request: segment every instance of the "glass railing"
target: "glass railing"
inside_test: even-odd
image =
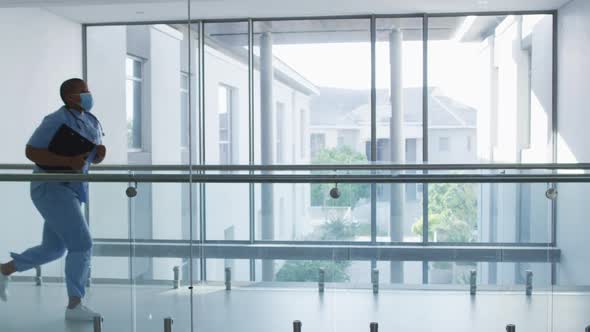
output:
[[[165,330],[164,318],[173,318],[173,331],[287,331],[300,328],[312,331],[370,331],[370,326],[398,331],[503,331],[511,323],[521,331],[583,331],[590,323],[590,270],[585,212],[590,185],[589,165],[397,165],[185,166],[106,166],[94,168],[89,175],[65,174],[30,174],[29,165],[4,165],[0,174],[4,194],[1,250],[5,253],[38,244],[44,226],[29,197],[29,181],[90,181],[90,203],[83,208],[95,240],[86,302],[105,318],[95,326],[58,321],[65,296],[63,259],[14,276],[11,286],[11,297],[0,312],[0,331],[25,327],[29,331],[65,330],[72,331],[160,331]],[[24,319],[24,306],[36,308],[44,318]]]

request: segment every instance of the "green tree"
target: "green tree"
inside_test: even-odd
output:
[[[318,281],[320,268],[325,269],[325,282],[345,282],[351,280],[346,271],[352,263],[345,261],[288,261],[281,267],[276,276],[277,281],[307,282]],[[370,184],[337,184],[341,194],[338,199],[331,198],[329,194],[334,184],[311,184],[311,200],[312,206],[336,207],[349,207],[353,209],[359,201],[370,197]],[[363,225],[352,221],[347,221],[340,217],[332,217],[324,223],[315,228],[313,232],[307,236],[305,240],[314,241],[341,241],[352,240],[364,231]],[[339,148],[324,149],[319,152],[312,162],[316,164],[356,164],[366,162],[365,156],[353,150],[349,147],[344,146]]]
[[[343,282],[350,281],[350,277],[345,271],[350,266],[350,262],[324,261],[288,261],[280,269],[276,276],[277,281],[292,282],[317,282],[319,279],[319,269],[323,268],[325,272],[325,282]]]
[[[341,195],[337,200],[330,197],[329,193],[333,186],[332,184],[311,184],[311,202],[312,206],[345,207],[349,207],[354,208],[360,200],[369,198],[370,194],[370,185],[366,184],[338,184]],[[312,163],[315,164],[357,164],[366,162],[366,157],[362,154],[355,151],[346,145],[341,147],[324,149],[318,152]]]
[[[433,239],[436,232],[438,241],[451,242],[471,242],[475,240],[475,232],[477,229],[477,199],[474,184],[434,184],[429,186],[429,238]],[[412,227],[412,231],[418,235],[422,235],[423,227],[423,221],[421,217]]]
[[[351,280],[346,271],[350,266],[350,262],[346,261],[308,261],[289,261],[284,264],[279,271],[276,276],[277,281],[304,282],[318,281],[319,273],[319,269],[323,268],[325,272],[325,282],[345,282]],[[306,239],[313,241],[346,240],[353,240],[357,235],[360,228],[358,223],[348,222],[340,218],[333,218],[317,227]]]
[[[359,234],[360,228],[360,224],[355,222],[348,222],[341,218],[335,217],[318,226],[305,240],[318,241],[342,241],[353,240]]]

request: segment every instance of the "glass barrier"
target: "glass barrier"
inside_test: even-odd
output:
[[[339,221],[325,217],[341,210],[337,203],[324,207],[327,214],[310,224],[303,207],[311,208],[312,191],[307,189],[307,200],[284,200],[285,212],[273,208],[276,234],[312,228],[302,236],[278,236],[270,241],[255,234],[261,223],[252,210],[260,207],[249,203],[250,192],[224,204],[208,205],[208,209],[232,209],[238,204],[245,204],[243,216],[235,218],[244,226],[236,229],[233,238],[190,238],[182,221],[182,181],[190,180],[185,172],[159,170],[148,173],[105,172],[97,168],[90,176],[111,176],[120,181],[91,183],[91,202],[85,210],[95,239],[87,303],[102,310],[106,323],[133,327],[138,330],[153,330],[157,321],[169,316],[175,317],[178,327],[190,328],[190,320],[201,328],[271,330],[295,320],[306,320],[313,330],[321,328],[351,330],[372,321],[398,329],[408,329],[419,308],[430,320],[413,324],[419,330],[427,330],[433,321],[440,326],[465,330],[476,328],[499,329],[504,322],[512,322],[532,330],[547,327],[538,317],[568,318],[563,311],[571,306],[587,306],[587,281],[581,267],[580,243],[550,242],[553,232],[538,241],[519,241],[518,234],[537,234],[556,229],[566,235],[572,223],[561,219],[576,218],[575,214],[566,216],[566,212],[574,213],[583,206],[577,196],[585,190],[585,183],[558,183],[559,195],[551,195],[548,190],[531,192],[537,207],[497,203],[497,223],[486,223],[480,217],[489,214],[489,205],[474,193],[473,200],[466,199],[460,185],[510,187],[528,185],[548,188],[546,183],[513,182],[532,180],[520,174],[498,183],[490,183],[494,177],[485,179],[486,183],[430,183],[429,177],[458,175],[482,178],[478,172],[438,173],[421,175],[430,209],[443,208],[443,218],[435,223],[429,212],[428,241],[403,242],[377,241],[379,218],[370,213],[365,226],[355,216],[355,205],[348,206],[352,211]],[[63,263],[55,263],[41,269],[42,288],[35,288],[35,271],[16,276],[12,285],[17,292],[52,289],[55,297],[64,287]],[[2,242],[2,248],[7,251],[33,244],[41,230],[41,216],[11,216],[30,223],[28,235],[12,236],[22,242]],[[288,176],[263,181],[276,181],[275,188],[309,188],[316,184],[329,184],[325,178],[315,183],[314,174],[306,171],[310,182],[280,183],[298,172],[288,174],[250,171],[251,181],[261,181],[257,176]],[[554,224],[545,221],[546,213],[523,224],[523,210],[534,211],[559,202],[567,205]],[[19,213],[32,210],[25,183],[8,182],[1,176],[5,189],[20,195],[23,206]],[[357,188],[371,182],[367,180],[346,186],[346,178],[356,175],[350,170],[346,175],[340,175],[339,196],[331,200],[350,199]],[[226,221],[212,214],[198,211],[193,229],[204,223],[208,229]],[[477,237],[483,229],[505,236],[501,241],[469,240],[465,235]],[[232,172],[222,174],[224,181],[249,181]],[[461,213],[455,202],[473,205],[474,212]],[[394,307],[405,319],[392,320],[387,313]],[[559,174],[536,172],[542,179],[559,179]],[[494,312],[501,318],[491,322],[483,312]],[[465,223],[475,214],[473,228],[457,227]],[[3,174],[11,176],[29,176],[27,170]],[[449,186],[448,192],[432,192],[436,186]],[[334,188],[328,185],[317,191],[324,195]],[[349,318],[353,311],[362,318],[360,323]],[[244,307],[244,303],[259,303],[256,310]],[[357,171],[367,179],[378,175]],[[154,183],[145,183],[142,176],[150,176]],[[227,185],[218,183],[204,183],[206,187]],[[215,181],[216,170],[205,181]],[[448,318],[461,313],[464,319]],[[505,193],[499,196],[510,202]]]

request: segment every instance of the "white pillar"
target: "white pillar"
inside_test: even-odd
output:
[[[272,43],[272,36],[270,32],[266,32],[261,35],[260,44],[260,83],[261,87],[260,91],[261,117],[261,161],[263,165],[272,165],[274,157],[273,154],[274,141],[273,128],[273,113],[274,109],[273,86],[274,77]],[[262,240],[274,240],[274,203],[273,184],[261,184],[261,230]],[[272,281],[274,276],[274,262],[271,260],[263,260],[262,265],[262,281]]]
[[[389,38],[390,64],[390,97],[391,107],[390,130],[390,159],[391,163],[399,164],[404,163],[405,155],[403,129],[402,84],[402,44],[403,34],[400,29],[394,28],[391,32]],[[390,189],[390,240],[393,242],[403,242],[404,204],[404,184],[391,184]],[[391,262],[390,266],[391,270],[390,278],[392,283],[403,283],[403,262]]]

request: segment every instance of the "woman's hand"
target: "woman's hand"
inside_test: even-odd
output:
[[[102,162],[106,156],[106,147],[103,145],[98,145],[96,148],[96,153],[93,163],[98,164]]]

